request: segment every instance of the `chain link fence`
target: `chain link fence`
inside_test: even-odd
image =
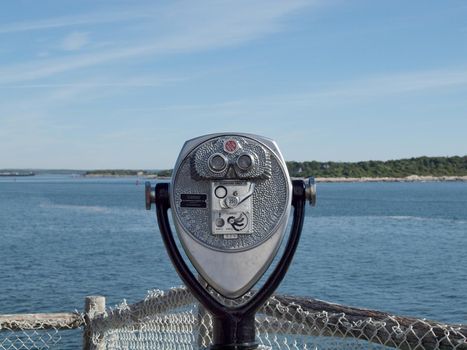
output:
[[[258,311],[256,320],[258,341],[266,348],[275,349],[391,349],[395,348],[407,350],[438,350],[457,349],[467,350],[467,325],[448,325],[420,319],[396,316],[384,312],[362,309],[352,308],[309,298],[288,297],[275,295]],[[94,340],[104,349],[112,350],[127,349],[206,349],[212,341],[212,321],[210,315],[197,305],[192,295],[184,288],[174,288],[167,292],[153,291],[141,302],[131,305],[124,303],[94,318],[91,325]]]
[[[0,350],[33,349],[65,349],[60,342],[64,331],[83,327],[84,335],[83,346],[85,350],[110,350],[199,349],[207,349],[212,341],[212,319],[204,309],[200,307],[186,288],[174,288],[166,292],[157,290],[150,292],[144,300],[130,305],[124,302],[114,308],[105,308],[104,297],[88,297],[86,304],[85,313],[19,315],[0,315]],[[313,299],[277,295],[270,298],[266,304],[258,311],[256,319],[257,338],[263,349],[387,349],[420,350],[446,350],[450,349],[467,350],[467,325],[449,325],[421,319],[397,316],[378,311],[354,308]]]
[[[64,349],[60,343],[64,334],[66,339],[77,334],[75,330],[81,327],[85,323],[82,314],[76,313],[34,314],[0,315],[0,349],[13,350],[23,350]]]

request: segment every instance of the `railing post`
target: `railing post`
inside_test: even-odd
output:
[[[93,330],[92,324],[94,317],[105,312],[105,303],[106,305],[105,297],[101,296],[87,296],[85,299],[85,325],[83,337],[83,350],[104,350],[104,344],[102,339],[97,339],[93,340],[95,337]]]

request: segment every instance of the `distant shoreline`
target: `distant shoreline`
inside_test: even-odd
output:
[[[287,168],[291,177],[298,178],[313,176],[321,183],[330,182],[437,182],[445,181],[452,182],[456,181],[467,182],[467,155],[462,156],[434,157],[424,156],[420,157],[382,161],[373,160],[356,162],[341,162],[329,161],[325,162],[313,161],[286,161]],[[7,168],[0,169],[0,173],[21,173],[32,172],[37,175],[44,174],[72,174],[76,176],[93,177],[126,178],[166,179],[171,177],[173,169],[141,169],[109,168],[73,170],[69,169],[18,169]]]
[[[318,183],[352,183],[375,182],[467,182],[467,176],[425,176],[412,175],[405,177],[363,177],[359,178],[351,177],[316,177],[315,180]],[[102,174],[95,173],[91,174],[83,174],[83,177],[117,178],[127,178],[158,179],[165,180],[170,179],[170,177],[166,177],[154,175],[122,175],[102,173]]]
[[[162,179],[164,180],[169,179],[172,177],[164,176],[152,175],[148,174],[144,175],[122,174],[113,174],[103,173],[101,174],[97,173],[94,173],[90,174],[84,174],[80,175],[83,177],[90,178],[125,178],[146,179]]]
[[[36,174],[32,172],[0,172],[0,177],[20,177],[35,176]]]
[[[346,182],[344,183],[353,182],[467,182],[467,176],[425,176],[412,175],[405,177],[364,177],[360,178],[342,177],[329,178],[319,177],[315,178],[316,183],[329,183]]]

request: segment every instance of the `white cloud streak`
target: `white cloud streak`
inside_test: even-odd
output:
[[[376,97],[383,97],[387,96],[445,90],[455,88],[467,88],[467,68],[463,67],[456,67],[447,69],[439,69],[411,72],[388,73],[381,75],[368,77],[364,79],[358,79],[351,81],[345,81],[336,83],[330,86],[317,89],[304,93],[298,93],[284,98],[290,103],[296,104],[297,103],[309,104],[324,99],[359,100]]]
[[[214,2],[209,5],[204,5],[189,6],[189,3],[178,3],[164,13],[159,15],[172,23],[162,30],[147,28],[144,34],[144,38],[137,43],[119,42],[106,49],[84,54],[77,54],[70,57],[61,57],[10,65],[0,69],[0,84],[12,83],[45,78],[62,73],[137,57],[147,56],[156,57],[163,55],[179,53],[187,53],[239,45],[280,30],[282,22],[287,15],[310,4],[302,1],[263,1],[251,3],[227,2]],[[86,21],[84,19],[75,19],[75,23]],[[56,25],[63,23],[63,19],[58,19]],[[109,20],[118,18],[118,16],[110,16]],[[159,31],[165,32],[165,36],[160,36]],[[55,21],[48,20],[49,25]],[[28,27],[24,25],[17,28]]]
[[[158,87],[173,84],[192,79],[192,77],[183,76],[185,77],[165,77],[149,76],[139,76],[123,77],[119,79],[114,78],[110,79],[103,77],[94,77],[93,79],[77,80],[67,83],[31,83],[11,85],[12,84],[0,85],[0,89],[38,89],[42,90],[47,89],[77,88],[84,89],[107,88],[145,88]]]
[[[451,68],[414,72],[392,73],[353,80],[336,82],[325,87],[313,89],[308,91],[261,97],[256,96],[252,99],[247,98],[209,104],[201,104],[162,106],[152,111],[184,112],[189,115],[194,114],[207,115],[205,116],[230,114],[245,115],[256,114],[257,110],[265,109],[269,111],[271,107],[281,106],[292,107],[319,105],[325,105],[334,104],[336,100],[342,103],[352,101],[359,101],[363,102],[373,98],[415,93],[423,93],[451,89],[467,88],[467,68]],[[152,112],[149,110],[139,109],[135,112]]]
[[[126,11],[112,12],[104,12],[96,14],[88,14],[72,16],[64,16],[53,18],[37,20],[23,21],[8,23],[0,25],[0,34],[9,34],[19,32],[33,31],[40,30],[87,25],[92,24],[113,23],[115,22],[130,21],[137,19],[151,18],[155,15],[150,11],[138,11],[124,10]]]

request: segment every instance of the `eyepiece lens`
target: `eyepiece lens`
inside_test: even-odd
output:
[[[209,164],[212,170],[217,171],[222,171],[226,166],[226,160],[223,156],[219,154],[216,154],[212,156],[209,161]]]
[[[253,160],[250,154],[243,154],[238,158],[237,163],[238,167],[243,170],[247,170],[248,169],[253,165]]]

